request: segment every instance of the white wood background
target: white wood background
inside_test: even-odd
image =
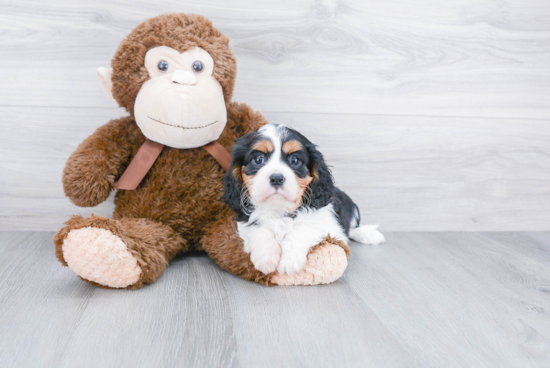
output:
[[[550,1],[544,0],[451,0],[436,2],[431,0],[265,1],[250,0],[222,1],[125,1],[1,0],[0,5],[0,229],[56,230],[74,213],[110,214],[113,205],[109,202],[93,209],[76,208],[64,196],[61,184],[61,171],[68,156],[84,138],[110,119],[125,115],[102,92],[94,70],[99,66],[108,66],[117,45],[131,29],[148,17],[167,12],[186,12],[204,14],[231,39],[239,67],[234,100],[245,102],[266,115],[271,122],[292,124],[319,144],[333,168],[339,185],[357,201],[367,222],[380,222],[382,230],[403,231],[550,230]]]

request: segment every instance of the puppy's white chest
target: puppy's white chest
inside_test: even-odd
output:
[[[288,217],[284,217],[280,218],[271,218],[266,221],[262,221],[262,225],[272,230],[274,233],[277,241],[280,243],[285,237],[294,227],[295,222],[292,218]]]

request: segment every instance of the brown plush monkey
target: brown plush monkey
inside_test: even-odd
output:
[[[101,67],[98,72],[104,87],[120,105],[128,111],[129,116],[113,120],[98,129],[80,145],[67,161],[63,176],[65,194],[78,206],[91,207],[105,201],[129,166],[141,166],[136,156],[139,152],[152,166],[143,168],[134,190],[117,190],[113,218],[73,216],[55,236],[56,255],[62,264],[69,267],[84,280],[97,285],[114,288],[137,288],[155,281],[162,273],[170,260],[178,254],[192,250],[204,250],[222,268],[241,277],[267,285],[316,284],[332,282],[340,277],[346,268],[348,249],[345,244],[329,238],[313,248],[303,271],[292,276],[275,274],[265,275],[254,269],[238,235],[232,211],[221,202],[224,170],[213,156],[201,147],[216,140],[229,151],[237,138],[267,123],[265,118],[244,104],[231,102],[236,72],[236,60],[228,46],[229,40],[202,16],[186,14],[168,14],[149,19],[138,26],[121,43],[112,61],[112,71]],[[155,152],[147,151],[148,144]]]

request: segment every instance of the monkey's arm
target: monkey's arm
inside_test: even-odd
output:
[[[69,158],[64,168],[62,181],[65,193],[75,205],[82,207],[91,207],[105,201],[114,187],[116,180],[120,177],[132,151],[131,119],[128,117],[112,120],[99,128],[90,136],[82,142]]]
[[[255,111],[247,105],[243,103],[232,102],[228,108],[228,118],[234,122],[234,123],[231,127],[236,137],[240,137],[259,128],[260,127],[268,123],[267,119],[260,113]]]

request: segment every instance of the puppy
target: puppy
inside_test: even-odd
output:
[[[283,125],[270,125],[265,126],[238,139],[233,147],[231,168],[224,178],[224,201],[237,213],[238,231],[244,242],[244,251],[250,254],[251,260],[256,269],[266,274],[276,271],[292,275],[302,269],[305,264],[310,248],[318,244],[328,235],[347,243],[349,238],[365,244],[378,244],[384,242],[384,236],[372,225],[361,226],[359,209],[347,194],[335,187],[332,175],[324,160],[323,156],[310,141],[297,131]]]

